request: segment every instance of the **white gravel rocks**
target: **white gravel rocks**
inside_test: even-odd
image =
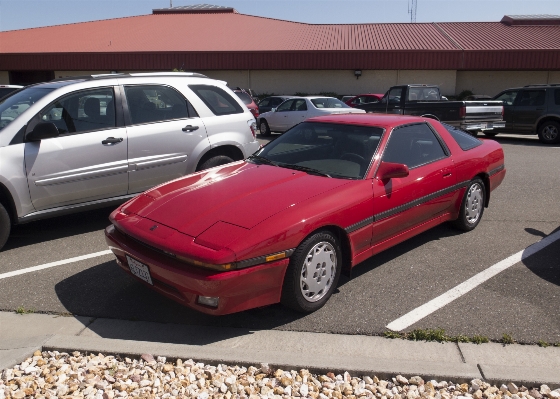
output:
[[[185,398],[210,399],[286,399],[291,398],[334,399],[560,399],[560,389],[552,390],[546,385],[530,389],[510,383],[496,387],[475,378],[470,384],[455,384],[451,382],[430,380],[426,382],[419,376],[406,377],[399,375],[386,381],[374,376],[352,377],[350,373],[315,375],[304,369],[298,371],[275,369],[264,362],[259,368],[197,363],[191,359],[168,362],[166,358],[143,354],[139,360],[98,354],[85,355],[80,353],[41,352],[37,351],[33,357],[11,369],[4,369],[0,375],[0,399],[181,399]]]

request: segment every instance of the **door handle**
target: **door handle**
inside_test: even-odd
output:
[[[199,129],[199,126],[188,125],[183,128],[182,127],[182,131],[187,132],[191,132]]]
[[[449,168],[445,168],[441,170],[441,171],[443,178],[445,178],[451,176],[452,174],[451,170]]]
[[[109,144],[114,144],[119,143],[123,141],[123,138],[108,137],[108,138],[102,141],[103,146],[104,145]]]

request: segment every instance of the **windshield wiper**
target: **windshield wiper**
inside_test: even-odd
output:
[[[264,164],[272,165],[274,166],[278,166],[277,163],[274,162],[267,158],[259,156],[260,155],[252,155],[248,157],[247,160],[255,160]]]
[[[311,174],[313,174],[326,177],[331,178],[332,176],[326,173],[313,168],[308,167],[299,165],[289,164],[279,164],[278,166],[301,171]]]

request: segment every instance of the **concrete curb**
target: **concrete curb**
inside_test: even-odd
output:
[[[281,369],[306,369],[318,373],[347,371],[355,376],[374,375],[386,379],[400,374],[406,376],[420,375],[426,380],[434,379],[462,383],[478,378],[499,386],[503,383],[513,382],[519,386],[534,387],[546,384],[555,389],[560,387],[560,348],[519,345],[446,343],[393,340],[381,337],[272,330],[252,330],[237,328],[227,328],[106,319],[94,319],[81,317],[69,318],[39,314],[22,316],[0,311],[0,370],[22,362],[36,350],[76,351],[117,355],[137,358],[146,353],[167,357],[171,360],[189,358],[209,364],[221,363],[258,366],[262,362]],[[51,335],[36,336],[37,330]]]

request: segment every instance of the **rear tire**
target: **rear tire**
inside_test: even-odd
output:
[[[480,178],[474,178],[468,185],[462,200],[458,218],[452,223],[457,229],[465,231],[471,231],[478,225],[483,215],[486,196],[484,184]]]
[[[0,251],[7,241],[10,234],[11,226],[11,220],[9,214],[6,210],[2,204],[0,204]]]
[[[286,306],[301,313],[311,313],[321,308],[328,300],[336,288],[340,277],[342,265],[342,259],[340,246],[336,237],[328,231],[319,231],[309,237],[300,244],[290,259],[289,265],[287,269],[282,290],[281,303]]]
[[[268,124],[266,120],[262,120],[261,119],[259,128],[261,136],[270,136],[271,134],[271,132]]]
[[[218,155],[210,158],[200,165],[200,167],[196,170],[199,171],[209,169],[218,166],[230,163],[235,161],[233,159],[227,156],[222,155]]]
[[[553,121],[546,121],[539,127],[538,134],[539,139],[542,143],[549,144],[555,144],[560,142],[560,123]]]

